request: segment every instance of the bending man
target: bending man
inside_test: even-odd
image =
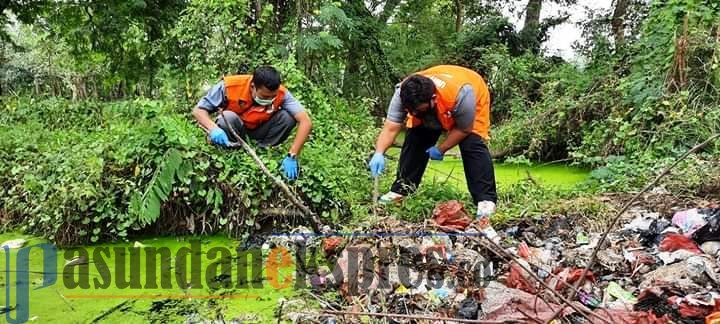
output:
[[[209,131],[209,138],[212,143],[223,146],[230,146],[230,141],[227,134],[231,131],[219,115],[214,122],[209,115],[221,108],[225,110],[224,116],[241,137],[248,136],[256,141],[259,147],[275,146],[284,142],[297,124],[298,130],[290,149],[282,164],[286,176],[290,179],[297,179],[299,172],[297,158],[311,131],[311,121],[303,107],[281,83],[281,77],[277,70],[269,66],[263,66],[256,69],[252,75],[237,75],[227,76],[213,87],[209,91],[199,102],[193,111],[193,115],[203,128]]]
[[[459,144],[468,190],[477,206],[477,215],[486,219],[494,213],[497,197],[492,160],[485,142],[489,139],[490,97],[486,84],[480,75],[473,71],[462,67],[449,65],[440,65],[416,73],[397,85],[394,95],[391,101],[383,129],[376,142],[376,151],[369,164],[373,176],[378,176],[384,169],[384,153],[391,145],[403,127],[405,121],[408,128],[400,156],[396,179],[390,191],[381,197],[382,202],[400,201],[408,194],[416,190],[420,183],[429,159],[442,160],[445,152]],[[447,131],[447,137],[442,143],[436,144],[443,131]]]

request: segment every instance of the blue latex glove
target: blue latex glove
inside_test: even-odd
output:
[[[444,154],[436,147],[438,146],[433,146],[426,151],[429,155],[431,160],[443,160]]]
[[[385,163],[384,155],[382,153],[376,152],[371,159],[369,165],[371,172],[372,176],[375,177],[380,176],[378,175],[384,171]]]
[[[298,175],[298,163],[296,159],[290,156],[287,156],[282,162],[282,167],[285,173],[286,177],[292,180],[293,180],[297,179]]]
[[[227,135],[224,130],[223,130],[219,127],[214,127],[210,132],[209,136],[212,143],[225,146],[229,146],[229,140]]]

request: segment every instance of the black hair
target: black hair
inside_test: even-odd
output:
[[[269,90],[274,91],[278,89],[281,83],[281,78],[280,74],[276,69],[271,66],[261,66],[254,70],[252,81],[256,88],[264,87]]]
[[[401,104],[403,108],[407,109],[411,112],[414,112],[418,106],[424,103],[429,103],[435,93],[435,84],[430,78],[419,75],[413,75],[404,80],[401,86],[400,93]]]

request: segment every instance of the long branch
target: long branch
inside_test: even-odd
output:
[[[283,181],[271,173],[249,144],[242,139],[237,133],[234,128],[226,119],[224,115],[224,112],[221,108],[220,112],[220,116],[234,138],[245,149],[265,175],[269,178],[273,180],[274,184],[281,189],[288,199],[306,215],[312,217],[312,225],[315,232],[320,233],[320,227],[321,223],[317,215],[311,210],[298,198],[294,195]],[[230,146],[236,146],[235,144]]]
[[[416,319],[421,320],[442,321],[458,323],[486,323],[490,324],[501,323],[518,323],[521,321],[502,321],[480,320],[472,320],[453,318],[438,317],[426,316],[415,315],[399,314],[385,313],[363,312],[341,311],[323,310],[323,314],[324,313],[335,315],[346,315],[361,316],[384,317],[395,318]]]
[[[471,237],[469,238],[477,242],[501,258],[512,260],[549,292],[560,299],[566,304],[585,317],[589,319],[589,316],[593,316],[607,323],[612,323],[611,321],[597,314],[585,310],[572,303],[560,293],[548,285],[541,279],[530,269],[527,267],[515,257],[507,252],[500,246],[486,237],[482,237],[485,239],[479,239]],[[562,280],[568,287],[570,284]],[[561,306],[561,310],[565,308]],[[574,289],[578,289],[576,286]],[[540,298],[544,300],[541,296]]]

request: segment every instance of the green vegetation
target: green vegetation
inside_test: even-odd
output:
[[[127,2],[109,4],[9,5],[5,18],[13,24],[5,29],[0,56],[3,101],[0,119],[0,177],[4,184],[0,198],[3,226],[27,231],[65,245],[117,240],[148,233],[226,233],[241,240],[263,218],[266,210],[286,203],[282,196],[243,153],[209,147],[188,113],[197,99],[220,75],[250,71],[259,64],[273,64],[282,71],[285,83],[309,110],[316,126],[301,159],[302,175],[291,187],[325,219],[338,223],[362,222],[368,214],[371,182],[365,169],[366,159],[372,151],[378,116],[383,115],[393,84],[406,74],[434,63],[457,63],[475,68],[487,78],[493,98],[493,131],[490,146],[499,161],[539,164],[557,160],[571,161],[580,168],[591,170],[591,184],[577,190],[635,190],[675,157],[720,128],[717,93],[720,75],[717,28],[720,6],[712,1],[688,0],[656,1],[649,7],[627,0],[622,18],[617,11],[593,12],[584,23],[584,39],[576,45],[581,64],[543,56],[540,47],[551,27],[564,22],[561,16],[534,22],[535,9],[527,7],[528,27],[518,31],[501,13],[502,4],[491,1],[380,1],[369,8],[362,0],[339,3],[319,1],[296,7],[286,2],[275,6],[258,2]],[[439,198],[466,197],[458,162],[433,163],[424,189],[433,193],[401,217],[425,215]],[[720,146],[714,143],[680,170],[690,185],[680,189],[692,191],[702,186],[703,166],[712,165]],[[561,177],[530,169],[529,174],[545,192],[574,174],[561,165],[543,169],[564,173]],[[527,171],[508,172],[498,163],[498,182],[502,193],[514,191],[510,182],[528,177]],[[287,144],[259,153],[274,172]],[[437,189],[446,181],[455,182],[453,188]],[[382,179],[384,189],[392,179]]]
[[[272,210],[288,210],[289,202],[243,151],[222,149],[209,145],[189,113],[199,98],[224,75],[249,72],[261,64],[272,64],[282,72],[284,83],[305,106],[313,119],[313,132],[300,157],[301,178],[289,186],[327,223],[353,230],[368,223],[373,182],[366,167],[394,85],[409,73],[439,63],[463,64],[480,72],[488,82],[493,100],[490,149],[495,157],[500,200],[496,223],[526,217],[576,214],[599,219],[608,208],[592,197],[600,193],[636,191],[685,151],[720,130],[720,5],[715,0],[615,0],[611,9],[590,11],[582,23],[583,37],[575,46],[578,55],[571,61],[547,55],[542,49],[553,27],[570,22],[563,15],[540,19],[541,3],[574,4],[565,0],[532,0],[535,5],[514,7],[503,0],[265,1],[260,0],[53,2],[12,0],[0,6],[0,192],[0,239],[31,235],[68,247],[89,244],[127,244],[141,237],[199,235],[223,246],[245,241],[251,232],[303,223],[302,217],[274,217]],[[426,220],[438,202],[456,198],[470,204],[460,163],[449,156],[441,163],[433,162],[421,188],[401,206],[388,207],[385,212],[407,220]],[[664,183],[675,194],[718,198],[720,143],[715,142],[682,163]],[[40,290],[39,320],[53,320],[68,310],[56,291]],[[271,299],[248,303],[229,301],[222,313],[232,315],[251,309],[266,319],[278,293],[268,292]],[[289,143],[257,153],[276,175]],[[115,302],[110,300],[78,306],[78,321],[86,321]],[[140,300],[123,320],[148,322],[150,301]],[[397,161],[390,159],[380,190],[389,188]],[[521,30],[502,14],[509,11],[526,17]],[[179,309],[194,301],[173,301],[168,309]],[[219,310],[212,305],[204,305],[204,311]]]

